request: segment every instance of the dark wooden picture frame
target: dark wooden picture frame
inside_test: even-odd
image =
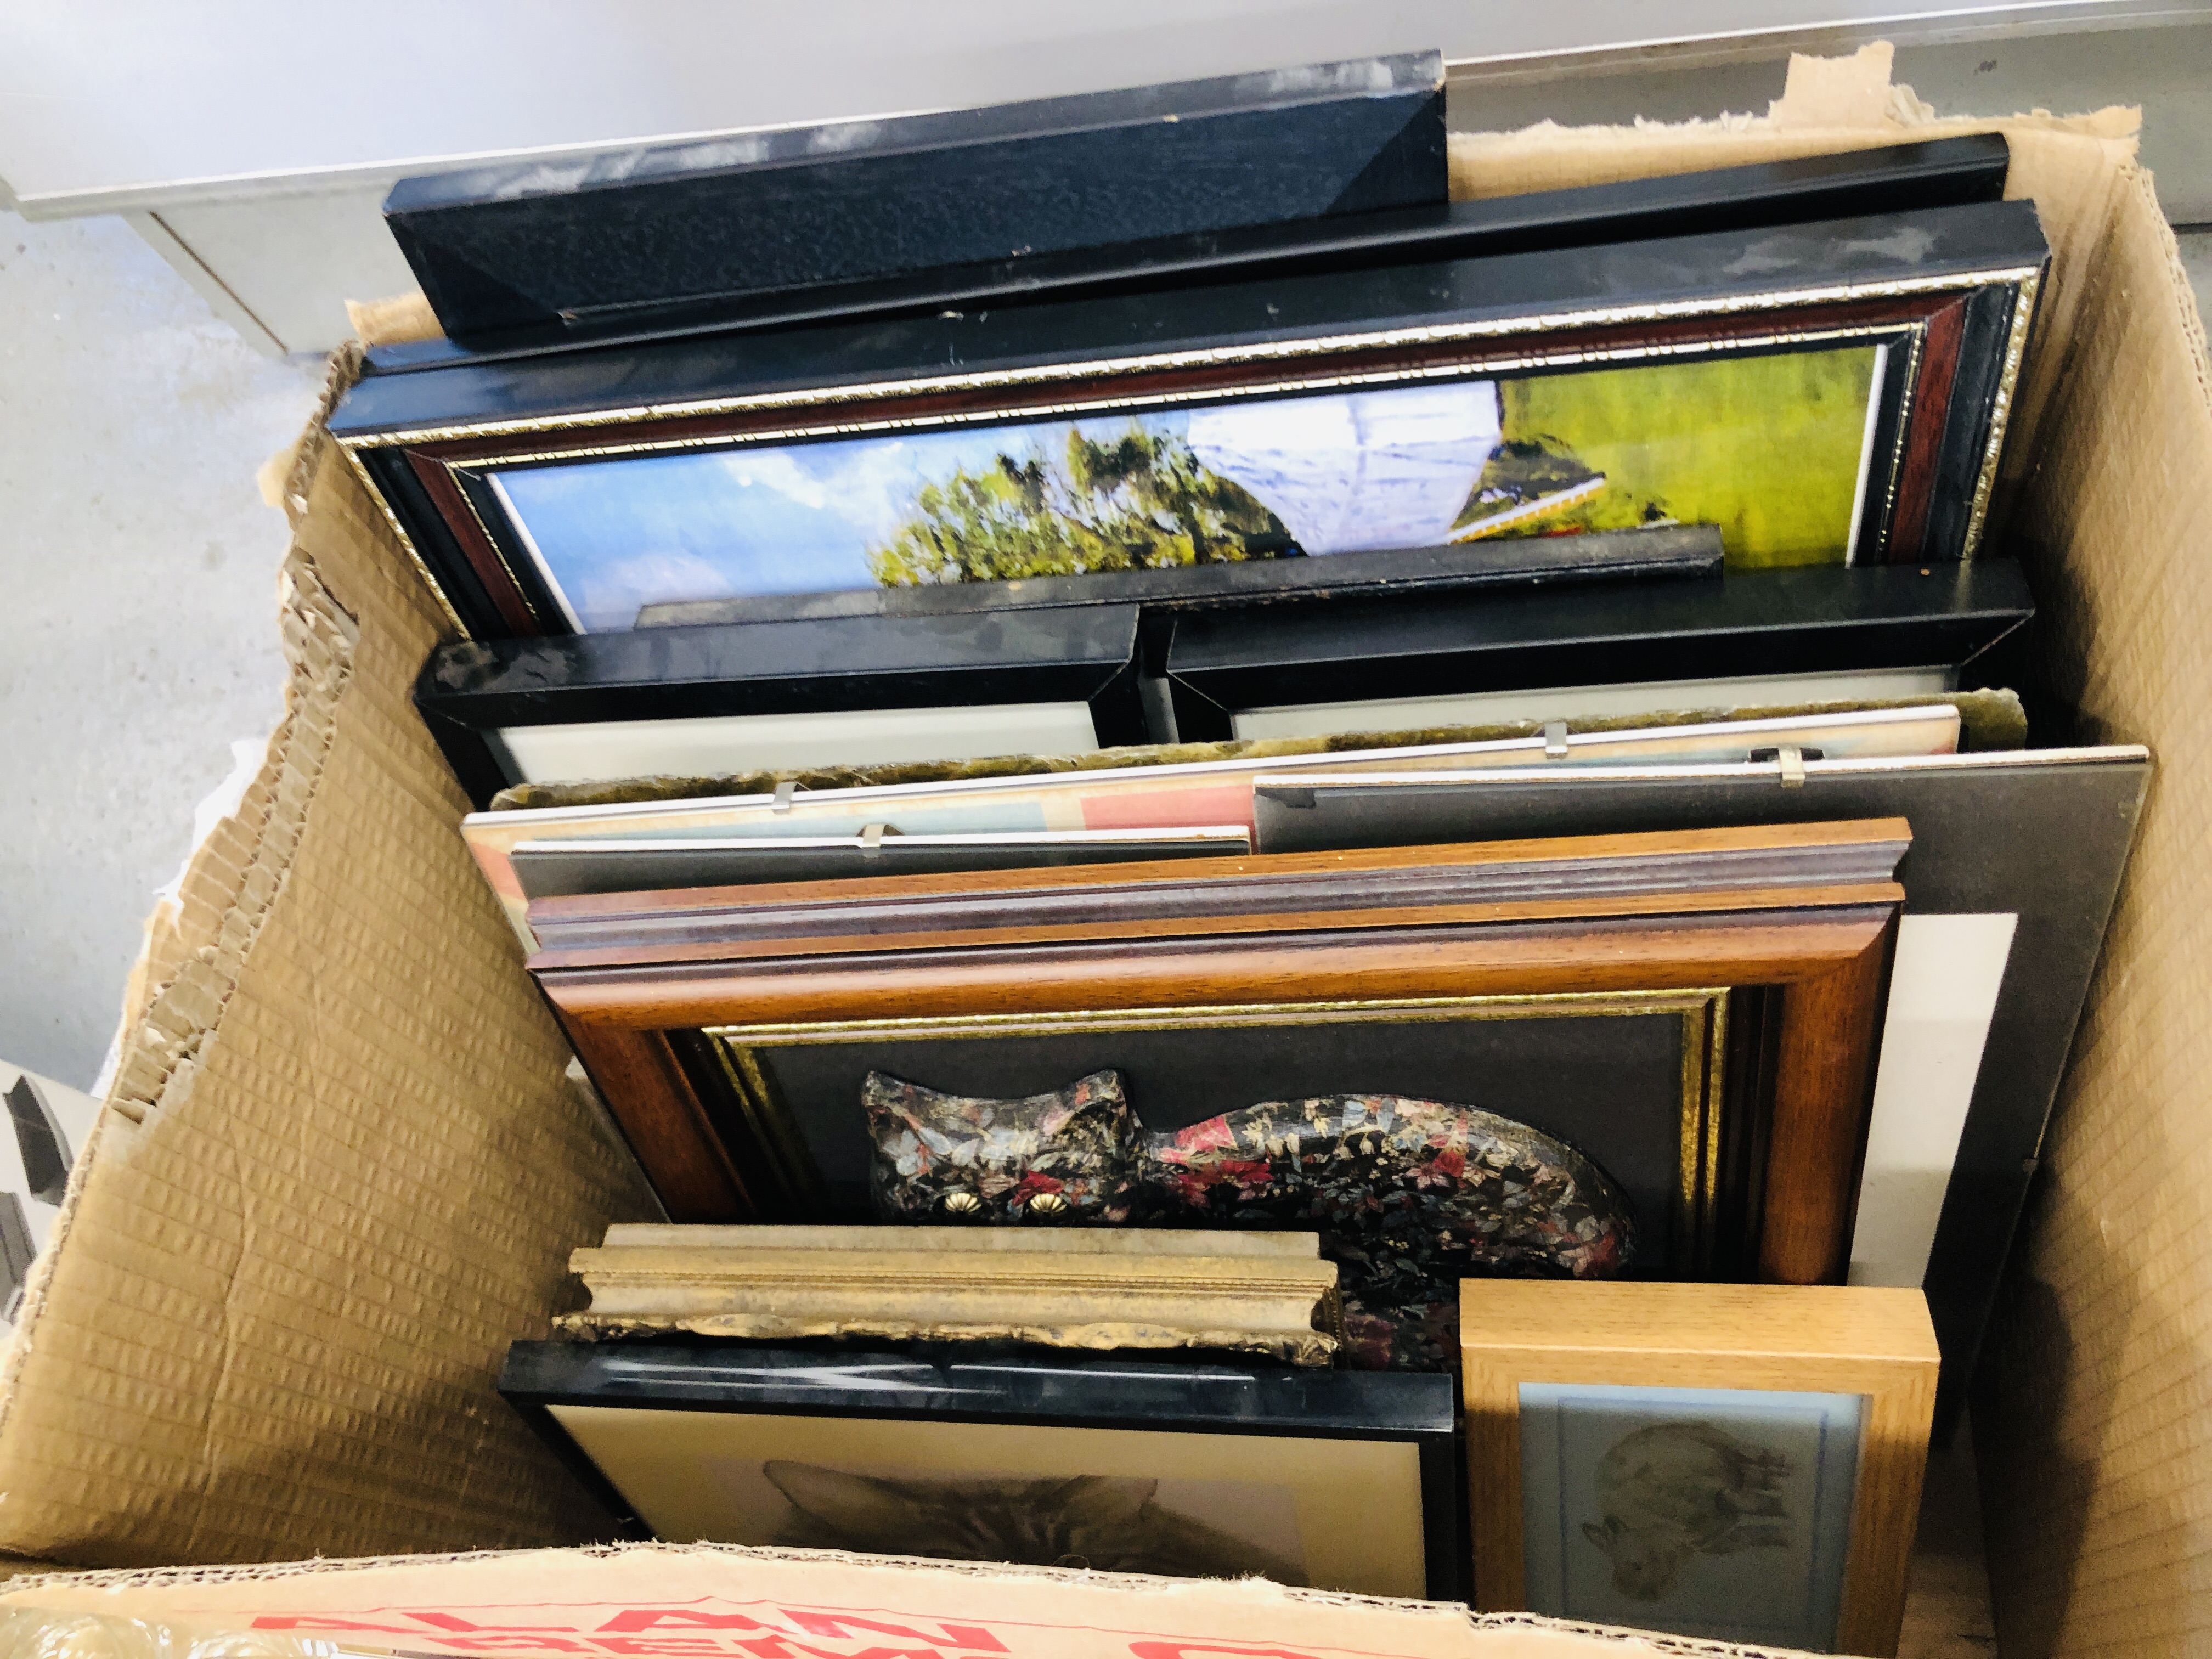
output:
[[[355,386],[331,416],[331,431],[383,500],[460,631],[483,639],[573,631],[489,481],[497,468],[1050,418],[1087,418],[1184,405],[1713,356],[1764,356],[1856,342],[1893,348],[1869,430],[1869,478],[1854,562],[1918,562],[1970,556],[1978,541],[2047,250],[2030,204],[1997,202],[1800,226],[1322,275],[964,314],[801,329],[731,341],[691,341],[372,378]],[[1279,559],[1282,594],[1296,594],[1310,560]]]
[[[545,946],[529,964],[675,1220],[703,1223],[781,1218],[767,1206],[788,1175],[788,1151],[748,1109],[707,1032],[713,1029],[1139,1011],[1187,1020],[1258,1005],[1403,1005],[1409,1000],[1759,988],[1759,1016],[1737,1019],[1729,1065],[1766,1082],[1762,1117],[1751,1133],[1740,1272],[1787,1284],[1840,1281],[1847,1260],[1888,954],[1902,893],[1891,878],[1911,832],[1897,821],[1141,865],[552,899],[532,905],[529,919]]]

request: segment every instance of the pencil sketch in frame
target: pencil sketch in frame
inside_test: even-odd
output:
[[[1238,1355],[1185,1360],[1133,1354],[997,1354],[939,1348],[925,1354],[875,1350],[524,1341],[509,1348],[499,1391],[615,1515],[637,1519],[659,1537],[1206,1577],[1245,1575],[1360,1594],[1464,1599],[1468,1561],[1450,1377],[1294,1368]]]
[[[1656,1628],[1716,1639],[1825,1650],[1833,1648],[1849,1547],[1863,1401],[1857,1395],[1525,1382],[1520,1385],[1524,1565],[1530,1610],[1583,1622]]]
[[[1941,1358],[1923,1294],[1908,1287],[1468,1280],[1462,1285],[1461,1376],[1472,1505],[1475,1606],[1484,1611],[1577,1609],[1571,1617],[1755,1644],[1882,1656],[1898,1651]]]

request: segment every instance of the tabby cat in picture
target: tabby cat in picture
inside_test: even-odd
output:
[[[1089,1475],[1059,1478],[861,1475],[799,1462],[772,1459],[763,1465],[765,1475],[792,1506],[776,1543],[786,1547],[1046,1565],[1189,1577],[1263,1577],[1284,1584],[1304,1587],[1307,1581],[1300,1565],[1261,1546],[1157,1503],[1158,1480],[1146,1478]]]

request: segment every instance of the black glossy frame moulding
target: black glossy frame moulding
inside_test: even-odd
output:
[[[727,1342],[599,1344],[525,1340],[510,1346],[498,1389],[579,1479],[638,1535],[650,1535],[617,1480],[584,1454],[547,1408],[567,1406],[658,1412],[738,1413],[920,1422],[1023,1425],[1272,1438],[1396,1442],[1415,1448],[1429,1597],[1465,1600],[1470,1589],[1464,1536],[1462,1459],[1455,1449],[1455,1379],[1449,1375],[1302,1369],[1229,1355],[1013,1353],[974,1345],[917,1345],[904,1352],[775,1348]]]
[[[975,611],[1139,603],[1150,618],[1186,611],[1236,611],[1255,607],[1464,591],[1529,590],[1589,581],[1718,575],[1725,556],[1720,530],[1711,525],[1668,525],[1555,538],[1499,538],[1436,547],[1091,573],[1082,576],[934,584],[655,604],[639,610],[638,628],[732,623],[832,617],[948,616]]]
[[[1178,736],[1184,742],[1229,738],[1236,712],[1259,708],[1571,686],[1900,667],[1954,667],[1967,684],[1989,684],[2005,670],[1991,654],[2033,617],[2033,599],[2015,562],[1989,559],[1926,567],[1819,568],[1733,574],[1717,580],[1595,587],[1573,592],[1495,594],[1474,601],[1397,600],[1176,617],[1164,665]]]
[[[447,645],[434,652],[417,680],[415,704],[471,800],[482,810],[499,790],[516,781],[495,734],[506,728],[550,725],[1044,702],[1087,702],[1100,747],[1149,740],[1138,669],[1139,607],[1125,605],[928,617],[830,618],[715,628],[682,628]]]
[[[384,204],[386,221],[448,334],[460,339],[632,321],[724,299],[885,278],[926,265],[971,264],[1353,211],[1444,202],[1448,191],[1443,60],[1432,51],[1010,105],[648,145],[586,159],[514,163],[400,181]]]
[[[374,347],[368,353],[366,373],[391,374],[573,349],[580,344],[637,344],[652,339],[967,307],[989,307],[1450,258],[1561,249],[1645,237],[1711,234],[2002,199],[2010,158],[2004,137],[1989,133],[1508,197],[1339,214],[964,264],[936,264],[894,275],[744,294],[721,294],[481,334]]]
[[[2047,252],[2032,203],[1997,202],[1810,225],[1210,286],[1177,291],[598,349],[362,380],[333,410],[329,429],[388,503],[461,630],[478,637],[568,633],[577,625],[500,495],[505,469],[653,459],[677,444],[694,453],[835,436],[860,422],[982,427],[1075,404],[1102,416],[1340,386],[1356,371],[1368,386],[1532,374],[1588,362],[1593,350],[1652,363],[1831,348],[1840,337],[1928,356],[1917,375],[1887,374],[1874,412],[1875,468],[1852,556],[1860,562],[1925,563],[1971,555],[1994,478],[2009,377],[2016,373]]]

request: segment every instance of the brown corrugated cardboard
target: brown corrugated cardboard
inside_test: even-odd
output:
[[[843,1555],[717,1547],[635,1547],[404,1560],[309,1563],[222,1571],[106,1574],[10,1583],[0,1608],[24,1607],[173,1623],[191,1630],[244,1630],[313,1638],[356,1650],[464,1656],[678,1656],[687,1659],[1641,1659],[1653,1655],[1753,1655],[1753,1650],[1579,1627],[1518,1614],[1473,1616],[1464,1607],[1282,1589],[1267,1583],[1176,1580],[1052,1569],[983,1568]]]
[[[2212,866],[2204,841],[2212,801],[2212,680],[2204,648],[2212,615],[2212,371],[2176,251],[2145,175],[2124,177],[2068,347],[2048,423],[2053,435],[2012,520],[2041,592],[2056,599],[2045,650],[2050,672],[2088,730],[2153,744],[2159,767],[2045,1158],[2041,1186],[1983,1376],[1984,1450],[2000,1632],[2027,1654],[2200,1653],[2212,1638]]]
[[[307,502],[284,571],[287,713],[246,800],[191,861],[174,918],[151,930],[112,1090],[6,1355],[0,1427],[0,1547],[85,1565],[551,1541],[594,1534],[605,1522],[487,1387],[507,1341],[547,1325],[571,1247],[614,1220],[650,1218],[653,1207],[564,1079],[568,1052],[519,969],[513,941],[453,828],[466,805],[407,701],[413,672],[437,635],[436,612],[346,468],[324,465],[310,444],[293,492]]]
[[[312,433],[273,486],[296,524],[283,611],[292,675],[286,720],[245,804],[196,856],[174,915],[155,926],[131,1002],[121,1071],[0,1374],[0,1550],[90,1566],[526,1544],[588,1537],[601,1523],[490,1392],[497,1355],[556,1312],[566,1253],[613,1220],[650,1218],[649,1201],[562,1078],[568,1057],[454,830],[465,804],[406,702],[412,675],[441,624],[376,505]],[[1654,173],[1996,126],[2014,146],[2011,193],[2036,200],[2055,252],[2037,345],[2019,385],[1993,544],[2023,555],[2038,587],[2051,688],[2081,708],[2087,737],[2151,744],[2160,775],[2055,1135],[2019,1282],[1989,1357],[1980,1426],[2000,1622],[2008,1650],[2036,1654],[2197,1652],[2212,1628],[2205,1516],[2212,1510],[2212,1126],[2204,861],[2196,844],[2212,787],[2205,634],[2212,607],[2212,367],[2148,179],[2134,166],[2130,115],[1932,124],[1902,91],[1873,96],[1868,60],[1850,74],[1802,72],[1771,117],[1666,129],[1558,130],[1455,138],[1455,180],[1469,195]],[[1305,1652],[1341,1619],[1358,1625],[1335,1649],[1428,1653],[1382,1612],[1279,1598],[1282,1640],[1250,1637],[1224,1599],[1281,1592],[1146,1588],[1152,1607],[1201,1597],[1210,1641],[1173,1651]],[[477,1569],[410,1565],[374,1595],[338,1571],[191,1580],[191,1596],[291,1607],[459,1607],[470,1594],[434,1576]],[[1050,1626],[1088,1597],[1139,1595],[1096,1579],[951,1575]],[[661,1553],[585,1558],[651,1581],[640,1606],[734,1558]],[[1613,1644],[1521,1626],[1484,1633],[1480,1654],[1624,1651]],[[799,1567],[744,1557],[747,1584]],[[886,1597],[867,1603],[921,1613],[947,1602]],[[586,1565],[532,1558],[562,1584]]]

